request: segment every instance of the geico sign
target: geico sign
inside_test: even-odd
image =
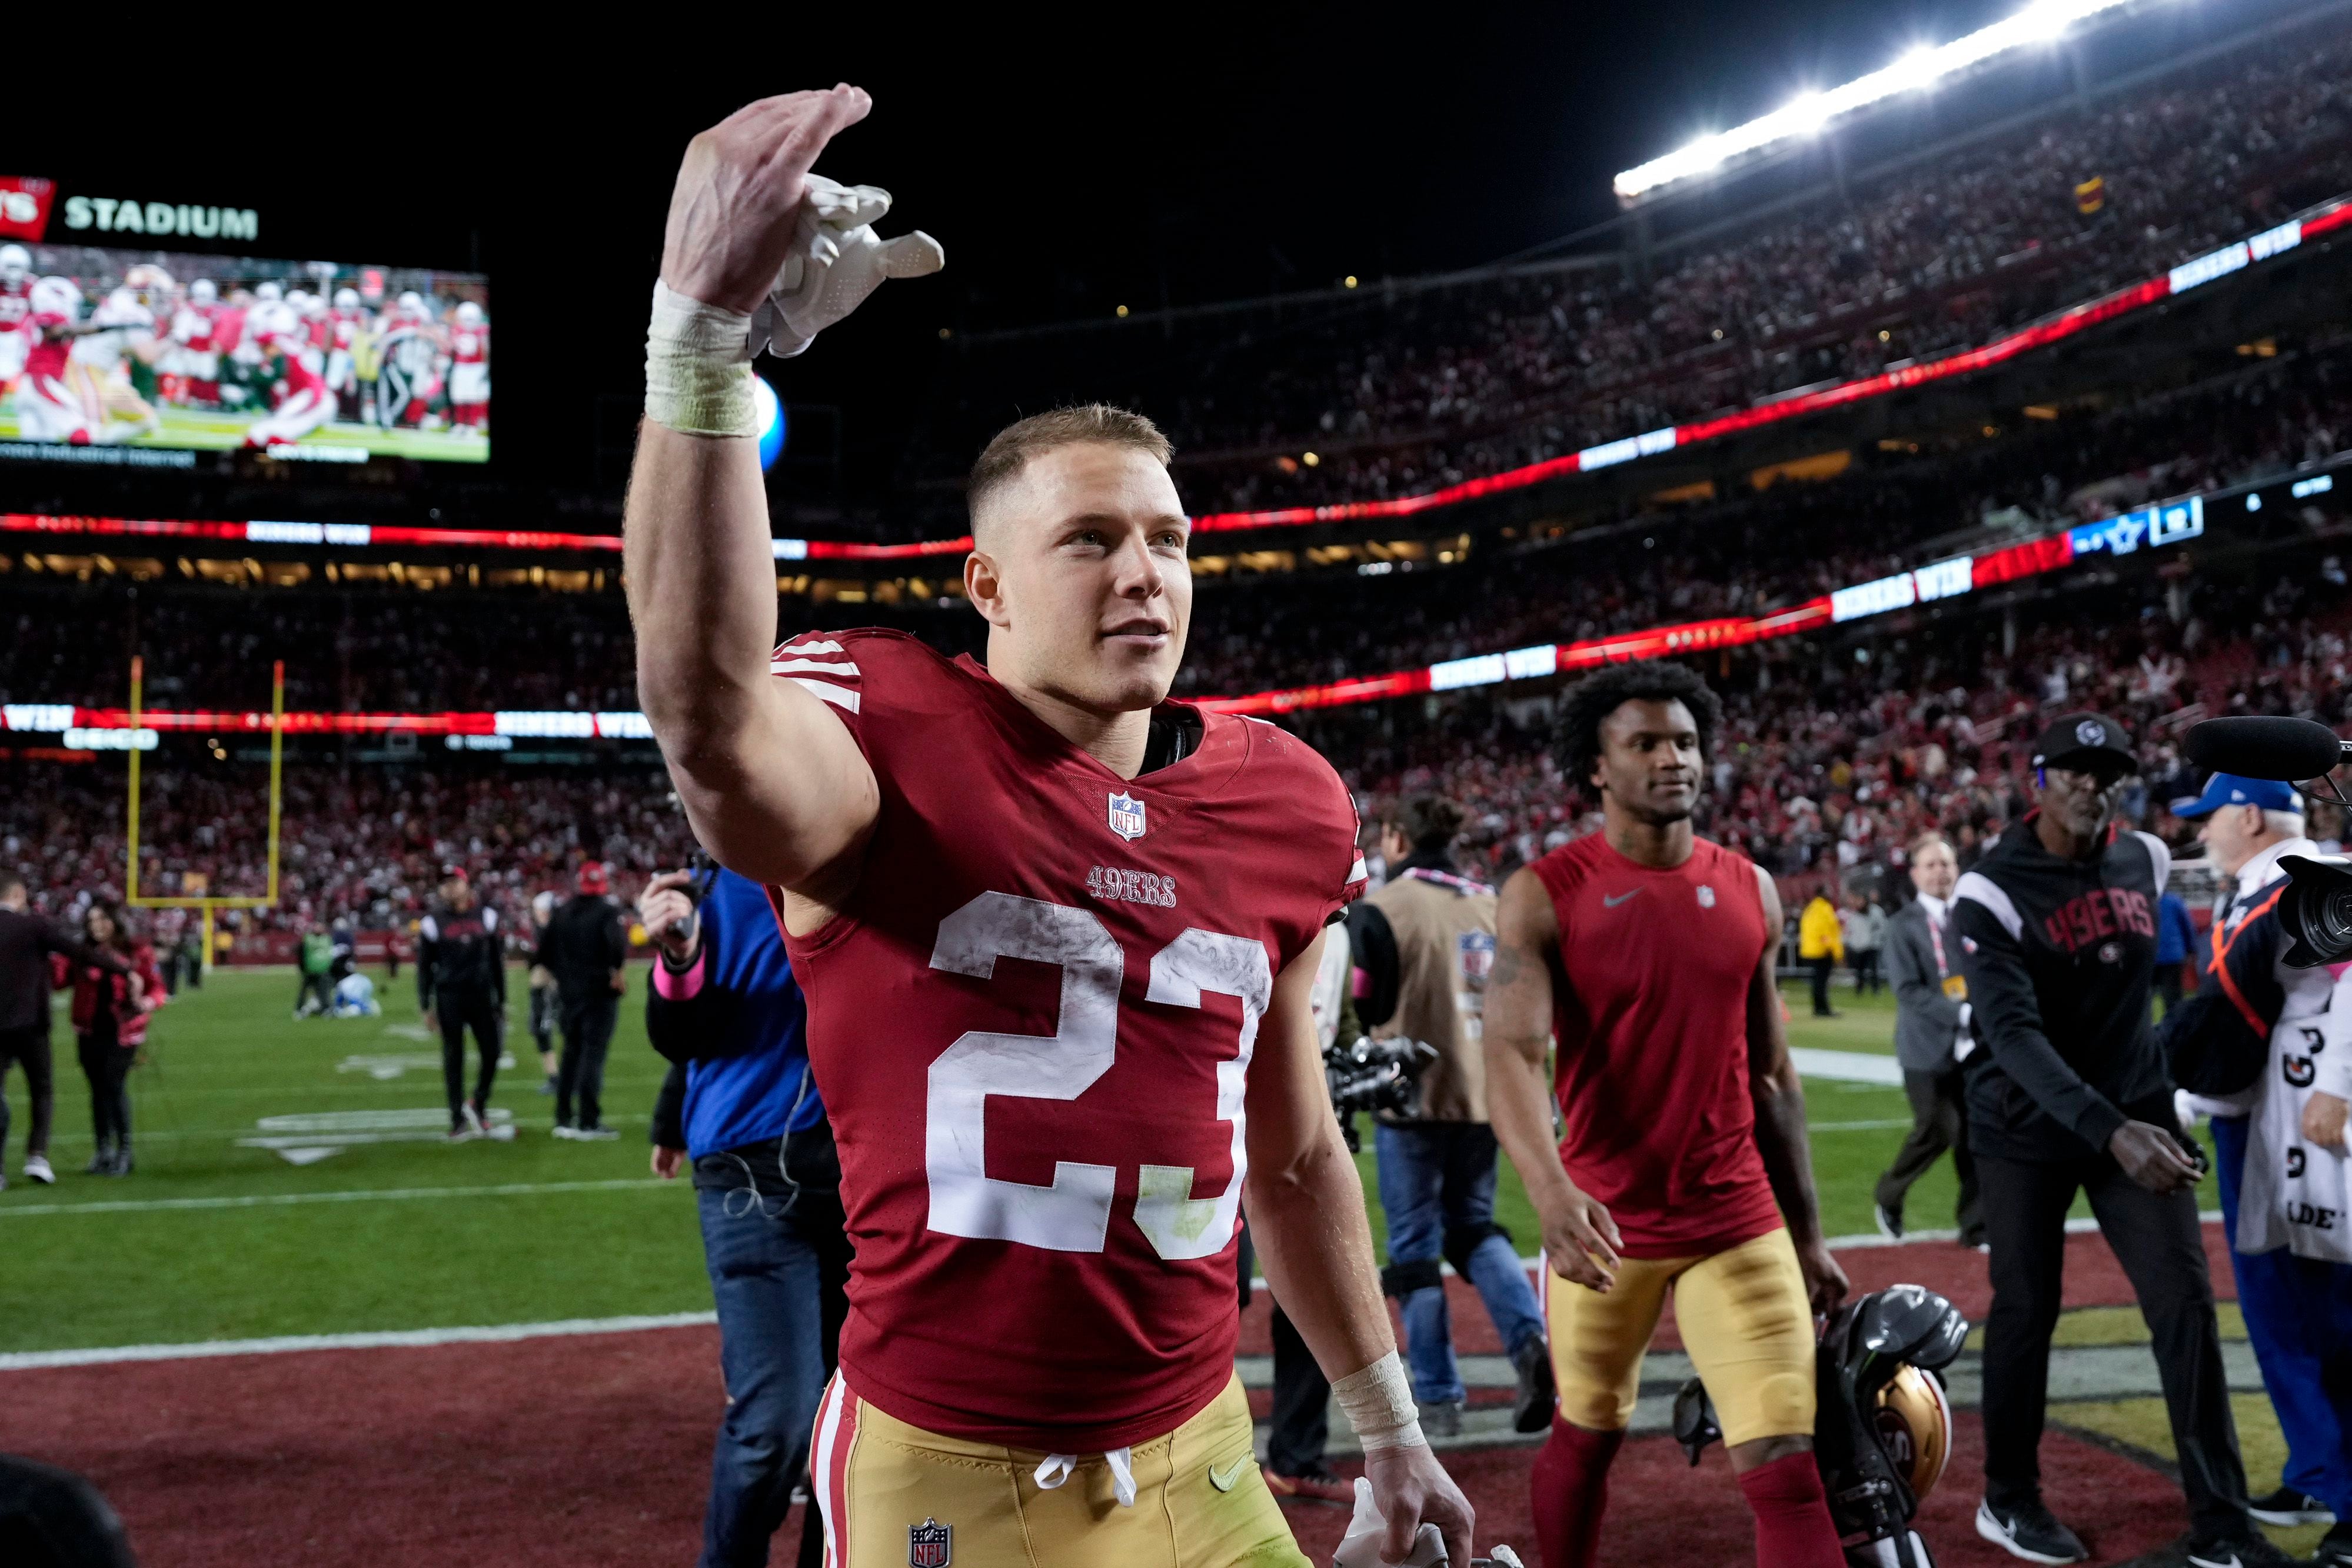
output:
[[[257,214],[255,210],[78,196],[68,197],[64,206],[65,226],[71,230],[96,229],[102,232],[171,235],[250,241],[257,239]]]

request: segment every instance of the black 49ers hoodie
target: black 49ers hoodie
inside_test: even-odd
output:
[[[2112,830],[2101,853],[2085,861],[2062,860],[2042,847],[2031,815],[2006,830],[1956,889],[1952,916],[1979,1050],[1966,1064],[1969,1147],[1979,1155],[2022,1160],[2069,1161],[2105,1152],[2110,1136],[2128,1119],[2172,1125],[2172,1084],[2149,1021],[2158,898],[2168,876],[2171,855],[2162,841],[2145,832]]]

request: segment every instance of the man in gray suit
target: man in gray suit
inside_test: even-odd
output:
[[[1966,986],[1950,923],[1950,898],[1958,875],[1955,852],[1940,833],[1923,834],[1910,848],[1910,874],[1918,896],[1889,922],[1884,958],[1898,1000],[1895,1043],[1915,1124],[1889,1168],[1878,1180],[1874,1197],[1878,1229],[1892,1239],[1903,1237],[1905,1199],[1911,1186],[1948,1148],[1951,1152],[1960,1186],[1957,1217],[1962,1244],[1981,1249],[1984,1243],[1974,1166],[1966,1138],[1962,1062],[1971,1050]]]

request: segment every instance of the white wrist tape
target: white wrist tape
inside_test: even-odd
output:
[[[1366,1455],[1426,1444],[1400,1354],[1393,1350],[1370,1366],[1334,1382],[1331,1391],[1355,1430]]]
[[[712,306],[676,293],[657,279],[654,293],[646,355],[646,418],[673,430],[690,434],[757,438],[760,425],[752,392],[751,315]]]

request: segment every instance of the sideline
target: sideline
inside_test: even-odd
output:
[[[0,1354],[0,1372],[117,1364],[333,1350],[409,1347],[428,1348],[457,1343],[507,1343],[531,1339],[716,1325],[715,1312],[568,1320],[506,1325],[279,1336],[251,1339]]]
[[[61,1203],[17,1206],[0,1202],[0,1220],[42,1216],[281,1207],[314,1204],[423,1200],[490,1197],[522,1197],[567,1192],[667,1189],[686,1184],[640,1177],[484,1186],[341,1190],[326,1192]]]
[[[700,1312],[499,1325],[399,1331],[379,1331],[0,1354],[0,1373],[117,1364],[348,1349],[425,1348],[458,1343],[517,1342],[539,1338],[637,1332],[716,1324],[716,1312]],[[488,1188],[422,1189],[420,1196],[462,1196],[587,1187],[653,1187],[669,1185],[648,1180]],[[1834,1238],[1828,1243],[1836,1249],[1895,1246],[1955,1238],[1953,1232],[1916,1232],[1895,1244],[1874,1234]],[[393,1194],[294,1195],[275,1201],[299,1202],[397,1196]],[[2095,1219],[2070,1218],[2065,1228],[2073,1234],[2095,1229]],[[241,1200],[163,1200],[180,1205],[226,1203]],[[2219,1213],[2201,1216],[2207,1224],[2220,1223]],[[1540,1260],[1530,1258],[1521,1261],[1532,1270]],[[1265,1288],[1261,1279],[1253,1281],[1253,1289]]]

